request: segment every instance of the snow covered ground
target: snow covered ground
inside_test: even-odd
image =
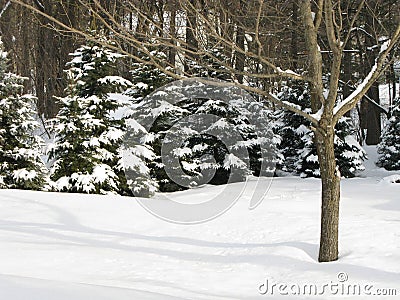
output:
[[[374,148],[370,146],[367,150],[371,157],[363,178],[347,179],[342,180],[342,192],[340,234],[340,259],[336,262],[321,264],[317,262],[319,234],[320,184],[318,179],[274,178],[269,192],[263,203],[254,210],[248,210],[250,194],[245,192],[233,208],[223,215],[207,223],[194,225],[177,225],[160,220],[147,212],[133,199],[116,196],[101,196],[36,192],[15,190],[0,190],[0,299],[21,300],[158,299],[354,299],[340,288],[355,285],[364,290],[367,284],[369,293],[393,293],[395,288],[397,296],[367,296],[364,292],[357,299],[399,299],[400,288],[400,185],[383,178],[400,172],[389,173],[373,166]],[[215,193],[224,186],[207,186],[202,188],[173,194],[176,200],[201,199]],[[303,289],[304,285],[315,285],[320,293],[325,289],[322,295],[304,295],[289,296],[298,288]],[[273,283],[287,284],[286,292],[290,295],[281,295],[276,284],[271,291]],[[242,184],[235,183],[239,191]]]

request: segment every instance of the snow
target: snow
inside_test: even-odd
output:
[[[81,190],[85,192],[89,193],[94,190],[95,190],[95,186],[93,183],[93,176],[89,174],[82,174],[74,173],[71,175],[71,179],[77,183],[75,185]]]
[[[293,71],[289,69],[285,70],[284,70],[279,67],[276,68],[279,73],[283,75],[292,75],[301,77],[300,76],[300,75]]]
[[[105,182],[111,178],[116,177],[115,173],[112,171],[111,167],[105,164],[98,164],[93,170],[93,181],[96,183],[101,183]]]
[[[36,179],[34,178],[38,175],[36,171],[34,170],[32,170],[28,171],[28,170],[24,168],[25,169],[21,169],[13,171],[13,176],[17,181],[20,180],[26,181]]]
[[[134,85],[134,86],[139,89],[148,89],[149,85],[148,87],[148,84],[141,82],[139,82]]]
[[[71,185],[70,185],[69,181],[69,177],[64,176],[60,178],[53,184],[56,186],[54,186],[56,190],[60,190],[69,189]]]
[[[136,107],[135,106],[132,102],[130,97],[124,94],[118,93],[109,93],[108,96],[109,100],[111,100],[121,104],[121,107],[119,107],[114,111],[111,112],[110,115],[111,118],[120,120],[124,117],[126,117],[130,109],[134,109]]]
[[[115,128],[109,128],[111,129],[105,132],[104,132],[100,138],[102,142],[107,143],[111,142],[115,142],[119,140],[124,136],[124,132],[122,130]]]
[[[124,77],[116,76],[106,76],[98,80],[98,82],[104,84],[112,84],[119,85],[127,87],[132,86],[132,84],[129,80],[122,78]]]
[[[126,119],[125,122],[126,126],[130,129],[128,130],[131,131],[136,134],[140,132],[146,132],[145,128],[139,123],[134,119]]]
[[[395,174],[397,175],[391,175],[383,178],[382,181],[388,183],[400,183],[400,174]]]
[[[192,154],[192,150],[190,148],[186,147],[182,148],[177,148],[173,150],[174,155],[176,155],[178,157],[184,157],[186,155],[190,155]]]
[[[220,130],[220,129],[224,130],[228,130],[233,126],[224,118],[220,118],[220,119],[210,126],[208,130],[210,131],[215,130]]]
[[[155,156],[154,152],[147,147],[143,145],[136,145],[132,148],[130,148],[130,152],[131,150],[133,154],[138,156],[143,157],[150,160],[154,159],[154,155]]]
[[[322,115],[324,111],[324,107],[322,104],[321,108],[315,113],[310,115],[314,118],[319,121],[320,120],[321,120]]]
[[[133,154],[131,150],[128,150],[124,149],[123,152],[123,157],[122,162],[125,169],[125,170],[138,168],[140,172],[140,173],[145,174],[149,172],[149,169],[145,164],[141,158],[134,154]]]
[[[310,130],[310,128],[302,124],[297,128],[295,129],[296,135],[297,133],[300,137],[301,136],[309,132]]]
[[[241,195],[237,203],[223,215],[209,222],[195,225],[180,225],[165,222],[148,213],[132,198],[111,195],[107,196],[10,190],[0,190],[0,283],[1,299],[25,300],[142,299],[227,299],[351,299],[355,297],[335,295],[299,296],[260,295],[264,283],[314,284],[322,288],[323,284],[338,283],[338,273],[347,275],[349,284],[372,285],[374,290],[378,288],[393,288],[400,294],[400,237],[398,228],[400,217],[400,184],[390,182],[393,176],[400,177],[400,172],[388,172],[373,165],[375,147],[365,147],[370,160],[366,162],[367,170],[363,172],[364,178],[343,179],[340,224],[340,256],[338,261],[320,264],[317,260],[320,224],[320,180],[312,178],[304,179],[293,177],[274,178],[266,198],[255,210],[248,210],[249,202],[257,185],[255,178],[248,182],[231,184],[232,191]],[[181,203],[199,203],[215,196],[226,187],[206,185],[195,189],[165,195]],[[367,297],[359,296],[358,299],[396,299],[396,296]],[[261,184],[268,185],[269,179],[261,179]]]
[[[247,166],[248,165],[239,158],[232,153],[225,155],[224,164],[224,169],[229,169],[232,167],[241,168],[246,168]]]
[[[159,105],[157,105],[157,107],[152,109],[151,112],[152,117],[155,118],[164,113],[168,112],[172,110],[183,111],[183,110],[165,101],[160,101]],[[153,96],[160,95],[165,93],[167,95],[166,93],[162,91],[159,91],[151,95]]]

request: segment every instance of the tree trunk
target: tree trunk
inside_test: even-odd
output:
[[[236,53],[236,63],[235,68],[240,72],[244,72],[245,62],[245,56],[244,52],[245,48],[245,31],[243,27],[239,26],[238,25],[237,34],[237,44],[240,49],[243,50],[243,53],[239,53],[241,52]],[[243,74],[238,74],[237,77],[238,82],[242,84],[244,82],[244,78]]]
[[[343,86],[343,90],[342,99],[346,99],[351,93],[352,91],[350,88],[352,76],[352,53],[347,51],[345,51],[343,55],[343,80],[345,84]],[[344,115],[347,117],[351,117],[350,111],[349,111]]]
[[[186,48],[189,50],[185,55],[189,60],[198,61],[198,57],[194,53],[199,50],[198,49],[198,41],[196,35],[197,21],[196,12],[192,10],[188,9],[187,11],[186,24]],[[189,61],[185,59],[185,62],[184,71],[188,73],[191,73]],[[191,5],[195,7],[196,4],[194,0],[190,0]]]
[[[338,260],[338,234],[339,212],[340,188],[340,176],[336,168],[336,164],[334,152],[334,130],[332,126],[321,126],[316,131],[317,150],[320,164],[320,170],[322,186],[321,227],[319,257],[319,262],[326,262]]]
[[[376,145],[380,142],[381,128],[381,117],[380,112],[375,105],[364,100],[361,105],[363,105],[366,107],[362,110],[367,114],[364,117],[366,124],[367,133],[366,137],[366,141],[365,141],[367,145]],[[379,104],[379,86],[375,82],[369,90],[367,94],[370,98]]]
[[[170,47],[168,55],[168,61],[170,65],[174,68],[175,68],[176,62],[176,53],[177,55],[176,46],[176,10],[175,8],[171,8],[170,25],[170,33],[171,39],[170,43],[175,46],[174,47]]]
[[[376,145],[380,142],[381,128],[381,118],[379,109],[374,105],[364,100],[361,104],[367,106],[361,111],[367,113],[363,117],[366,123],[367,134],[366,137],[366,141],[365,141],[367,145]],[[368,14],[366,18],[366,24],[365,29],[369,34],[365,38],[365,48],[366,46],[365,54],[366,62],[364,73],[364,77],[368,74],[375,63],[375,58],[376,58],[378,49],[375,45],[379,45],[378,38],[377,40],[374,24],[374,19],[372,14]],[[379,86],[377,82],[375,82],[368,91],[367,94],[372,100],[379,104],[380,103],[379,94]],[[371,1],[370,5],[372,5],[372,7],[376,7],[376,1]]]
[[[291,22],[292,28],[291,37],[290,56],[292,63],[292,69],[297,72],[298,66],[298,49],[299,39],[298,32],[294,29],[297,28],[297,24],[299,23],[299,19],[298,6],[299,8],[298,0],[294,0],[292,4],[292,15]]]

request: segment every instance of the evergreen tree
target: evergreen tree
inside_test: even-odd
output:
[[[385,127],[381,137],[381,141],[378,145],[378,149],[379,157],[377,162],[378,166],[383,167],[388,170],[400,170],[400,98],[396,98],[393,102],[392,114],[387,123]]]
[[[248,175],[252,174],[259,175],[261,171],[261,160],[266,158],[264,151],[271,150],[277,141],[269,127],[269,122],[265,120],[265,126],[258,131],[251,124],[262,122],[262,118],[269,117],[262,105],[258,105],[238,91],[229,87],[220,86],[210,87],[196,80],[189,80],[178,84],[179,88],[166,86],[165,90],[156,91],[150,98],[145,98],[136,111],[135,119],[151,124],[148,131],[155,137],[149,142],[156,155],[154,160],[149,164],[153,175],[158,181],[161,191],[172,191],[179,190],[204,183],[219,184],[242,180]],[[230,101],[222,101],[224,95],[230,95]],[[267,161],[275,163],[276,157],[269,157]],[[178,98],[181,101],[170,101]]]
[[[131,124],[125,144],[129,145],[134,149],[128,157],[132,155],[138,159],[132,159],[131,162],[138,162],[128,171],[126,170],[128,179],[134,187],[134,193],[136,196],[151,195],[161,187],[161,190],[165,190],[162,178],[168,178],[164,170],[161,166],[161,149],[160,136],[165,125],[164,122],[167,118],[162,114],[154,123],[151,128],[145,128],[139,124],[153,116],[152,109],[161,109],[154,106],[154,102],[146,98],[146,97],[157,89],[172,81],[174,79],[149,62],[152,60],[162,65],[167,58],[164,52],[156,50],[149,50],[148,54],[142,51],[137,55],[143,60],[133,64],[133,68],[130,72],[132,75],[132,87],[126,92],[133,100],[133,104],[127,114],[129,123]],[[170,190],[176,190],[176,185]],[[143,121],[138,123],[137,120]]]
[[[16,75],[7,71],[8,59],[0,39],[0,188],[40,189],[43,188],[47,171],[41,159],[41,149],[43,145],[43,141],[37,136],[32,135],[39,126],[38,122],[34,119],[35,112],[33,108],[35,99],[32,95],[21,95],[25,78]]]
[[[249,101],[239,93],[233,101],[224,101],[220,100],[224,93],[232,93],[229,87],[222,87],[218,89],[207,87],[195,80],[183,82],[181,91],[175,87],[168,87],[154,92],[150,98],[145,98],[156,88],[173,79],[154,67],[150,67],[143,63],[137,63],[132,71],[134,85],[130,93],[136,100],[137,106],[132,109],[132,118],[143,124],[148,124],[148,129],[139,131],[143,134],[142,141],[146,140],[145,146],[149,155],[146,159],[147,166],[150,170],[150,178],[156,179],[159,189],[164,192],[169,192],[183,189],[204,183],[221,184],[230,181],[238,181],[253,173],[258,176],[261,172],[261,158],[265,159],[268,148],[276,144],[276,139],[259,138],[267,133],[274,135],[268,129],[270,125],[268,121],[258,133],[250,122],[261,122],[263,118],[269,117],[269,113],[261,104],[249,111]],[[211,77],[230,81],[229,71],[223,66],[229,60],[218,47],[207,51],[201,66],[189,60],[190,72],[194,77]],[[245,152],[249,152],[250,159],[244,161],[239,157]],[[163,58],[158,53],[153,51],[152,59]],[[206,119],[198,119],[205,115],[211,115],[216,118]],[[268,157],[269,162],[275,161],[275,157]],[[144,61],[148,60],[143,56]]]
[[[55,142],[49,149],[50,158],[55,159],[51,171],[51,178],[54,182],[54,189],[61,191],[96,193],[116,192],[123,193],[129,193],[123,170],[120,150],[124,135],[124,120],[112,117],[113,113],[124,104],[119,97],[110,97],[110,93],[120,92],[130,86],[130,82],[116,75],[115,62],[121,55],[99,46],[93,44],[80,47],[72,55],[74,59],[66,65],[70,68],[66,71],[70,82],[67,92],[67,97],[59,98],[61,106],[59,113],[53,121],[53,126],[55,134]]]
[[[172,77],[166,74],[152,64],[151,59],[162,65],[167,58],[167,56],[162,52],[157,50],[149,51],[150,56],[143,52],[141,52],[137,55],[143,60],[140,62],[133,63],[133,68],[130,72],[132,76],[132,88],[127,92],[131,97],[137,101],[139,101],[157,89],[172,81],[173,79]]]
[[[358,142],[354,136],[355,133],[354,126],[352,123],[350,118],[346,117],[342,117],[338,122],[335,127],[336,136],[334,141],[335,149],[335,156],[340,173],[342,177],[350,178],[355,177],[357,173],[364,170],[363,161],[367,158],[364,150]]]
[[[357,173],[364,170],[363,161],[366,157],[366,153],[354,137],[354,132],[353,127],[348,117],[342,117],[337,124],[335,128],[335,138],[334,142],[335,148],[335,157],[341,176],[347,178],[355,177]],[[320,177],[318,158],[316,148],[313,141],[314,137],[313,131],[309,130],[302,138],[305,143],[305,148],[299,151],[300,156],[297,162],[297,169],[302,177]]]
[[[197,63],[191,61],[190,64],[192,69],[191,72],[192,75],[198,77],[205,77],[227,81],[232,81],[232,77],[227,69],[226,65],[230,65],[228,57],[224,53],[223,47],[214,46],[207,50],[205,54],[200,61],[200,65]]]
[[[132,116],[126,119],[126,123],[127,127],[122,148],[122,156],[123,154],[122,164],[124,169],[128,187],[130,188],[134,196],[141,197],[150,197],[157,191],[159,187],[156,180],[152,177],[150,168],[147,165],[155,159],[155,154],[151,146],[145,142],[151,140],[151,136],[143,126],[141,126]]]
[[[276,133],[281,137],[281,141],[278,147],[284,158],[281,164],[278,164],[278,168],[286,172],[291,172],[289,173],[297,172],[298,166],[299,155],[302,156],[301,150],[311,146],[305,136],[310,130],[310,122],[300,116],[289,111],[278,110],[275,117],[278,121],[275,129]],[[291,105],[295,105],[300,109],[310,113],[310,95],[307,88],[297,82],[290,87],[284,86],[282,90],[278,95],[281,100],[289,102]]]
[[[317,153],[314,141],[314,133],[311,129],[311,124],[303,118],[290,112],[285,111],[279,113],[280,122],[277,131],[282,137],[282,141],[280,145],[281,152],[285,159],[282,166],[282,170],[292,172],[294,171],[304,177],[319,177],[320,173]],[[348,118],[343,117],[339,121],[335,128],[336,135],[334,140],[335,148],[335,157],[340,172],[343,177],[352,177],[356,176],[357,172],[364,170],[362,162],[366,157],[365,152],[353,136],[352,124]],[[297,105],[304,111],[310,112],[310,98],[308,90],[306,86],[294,83],[292,88],[286,87],[283,92],[277,95],[282,99],[292,104]]]

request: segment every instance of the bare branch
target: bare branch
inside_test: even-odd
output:
[[[356,106],[356,105],[362,98],[373,84],[379,77],[388,66],[386,62],[388,56],[392,49],[399,43],[400,37],[400,25],[399,23],[393,35],[391,40],[384,43],[381,48],[381,51],[377,59],[375,64],[372,68],[370,72],[365,78],[358,88],[345,99],[342,102],[338,103],[334,110],[334,122],[336,123],[345,113],[349,111]]]
[[[5,5],[1,11],[0,12],[0,19],[6,10],[7,10],[11,3],[11,0],[9,0]]]
[[[318,0],[317,7],[317,12],[315,16],[315,25],[314,25],[316,30],[318,30],[321,24],[322,20],[323,12],[324,0]]]

